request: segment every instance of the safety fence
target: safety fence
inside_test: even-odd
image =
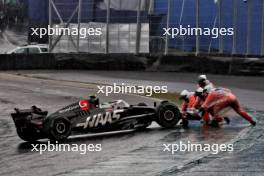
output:
[[[49,16],[48,22],[50,26],[57,26],[80,29],[85,28],[101,28],[101,35],[90,35],[83,37],[79,33],[75,36],[71,35],[49,36],[49,47],[52,52],[77,52],[100,53],[129,53],[172,54],[192,53],[199,54],[203,53],[212,54],[216,53],[225,54],[264,55],[264,0],[48,0]]]

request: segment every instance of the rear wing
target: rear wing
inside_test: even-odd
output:
[[[45,115],[45,117],[48,113],[48,111],[43,111],[39,108],[35,106],[33,106],[29,109],[22,109],[16,108],[14,109],[15,113],[11,113],[11,116],[14,118],[18,118],[22,116],[27,116],[33,114],[41,115]]]

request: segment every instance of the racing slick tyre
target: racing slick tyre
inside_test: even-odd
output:
[[[37,133],[34,129],[28,128],[29,129],[23,128],[17,128],[16,130],[19,137],[23,140],[29,142],[33,142],[38,140],[39,138]]]
[[[178,107],[171,103],[167,102],[162,102],[157,109],[158,116],[156,122],[161,126],[167,128],[171,128],[175,126],[179,121],[181,118],[180,109],[179,111]]]
[[[66,118],[61,117],[57,117],[57,118],[52,119],[50,123],[49,134],[49,139],[51,140],[62,141],[66,140],[71,133],[71,122]]]

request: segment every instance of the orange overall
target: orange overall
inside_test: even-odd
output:
[[[188,108],[192,108],[194,106],[196,99],[197,98],[193,95],[192,94],[189,98],[189,101],[188,102],[186,101],[183,102],[181,106],[181,110],[182,112],[186,112]]]
[[[196,99],[195,104],[194,102],[193,108],[198,109],[201,107],[204,101],[203,99],[197,96]],[[208,112],[205,112],[203,115],[203,119],[206,124],[208,124],[210,120],[210,117]]]
[[[203,109],[211,114],[215,120],[219,122],[223,120],[223,119],[218,113],[225,108],[230,107],[233,109],[241,116],[252,124],[254,124],[255,123],[250,115],[243,110],[240,105],[236,97],[230,90],[226,89],[217,89],[208,94],[208,95],[205,101],[202,106]]]

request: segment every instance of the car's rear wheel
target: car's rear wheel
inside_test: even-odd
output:
[[[166,128],[171,128],[175,126],[179,121],[181,118],[181,116],[179,108],[175,105],[171,103],[167,102],[162,102],[159,106],[157,110],[158,115],[157,120],[156,120],[159,125]]]
[[[49,134],[49,138],[52,140],[61,141],[66,140],[71,133],[71,123],[68,119],[61,117],[57,117],[59,118],[52,119],[50,125]]]
[[[39,139],[38,135],[39,136],[35,130],[31,128],[17,128],[17,133],[20,138],[25,141],[29,142],[33,142],[38,140]]]

